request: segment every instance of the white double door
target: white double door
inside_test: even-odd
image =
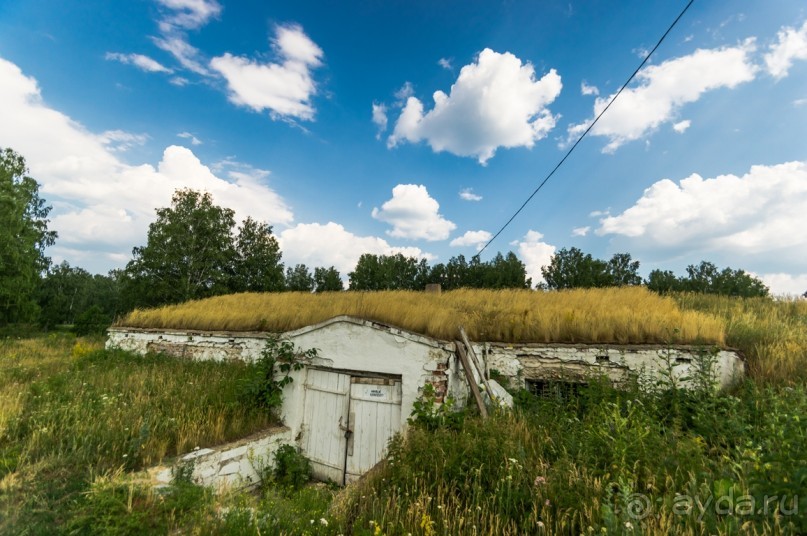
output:
[[[395,378],[360,376],[351,373],[309,368],[306,376],[303,424],[303,450],[311,462],[313,475],[317,478],[343,484],[356,480],[380,461],[384,456],[389,439],[401,428],[401,380]]]

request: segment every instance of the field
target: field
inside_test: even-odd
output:
[[[392,441],[390,458],[359,483],[342,490],[319,484],[293,488],[274,480],[256,493],[232,493],[218,496],[183,479],[159,494],[145,487],[129,473],[169,456],[231,439],[273,424],[272,416],[244,403],[239,388],[251,371],[240,363],[194,363],[161,356],[140,357],[101,349],[101,342],[54,333],[0,341],[0,534],[329,534],[391,535],[484,534],[801,534],[807,532],[807,375],[807,301],[748,300],[690,295],[656,299],[643,292],[621,297],[623,316],[639,298],[660,306],[658,321],[672,334],[684,318],[705,318],[720,328],[712,341],[741,349],[748,361],[750,378],[727,392],[644,392],[636,384],[621,392],[595,382],[579,392],[539,399],[524,392],[516,393],[517,409],[483,421],[471,411],[436,418],[428,409],[419,412],[407,436]],[[463,314],[467,325],[512,337],[505,311],[489,308],[477,314],[500,322],[494,330],[478,321],[469,303],[479,296],[445,293],[453,308],[442,320],[448,329],[455,314]],[[606,294],[559,294],[556,310],[591,316]],[[310,322],[315,307],[285,313],[286,322]],[[400,292],[399,304],[411,313],[417,310],[417,297]],[[356,301],[369,312],[376,306],[368,293]],[[233,323],[238,314],[233,301],[222,317]],[[578,310],[572,301],[587,296],[591,303]],[[582,325],[590,333],[606,333],[604,327]],[[286,305],[303,298],[286,293]],[[178,309],[158,309],[162,317]]]

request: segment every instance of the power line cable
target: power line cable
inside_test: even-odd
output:
[[[623,91],[635,77],[638,72],[642,69],[652,55],[658,48],[694,2],[694,0],[690,0],[687,4],[654,46],[647,54],[643,60],[605,107],[596,117],[558,163],[526,200],[522,204],[510,218],[499,230],[480,250],[474,257],[478,258],[481,254],[509,225],[543,187],[572,153],[578,145],[615,101]]]

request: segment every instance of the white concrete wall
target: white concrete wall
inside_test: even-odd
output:
[[[643,345],[586,345],[534,344],[512,345],[497,343],[480,343],[474,345],[478,355],[484,355],[489,369],[495,369],[509,378],[513,387],[524,387],[526,379],[567,379],[583,381],[592,375],[604,375],[618,385],[628,380],[629,375],[637,375],[646,386],[668,382],[670,375],[679,387],[690,388],[693,381],[684,379],[692,376],[697,366],[699,353],[710,349],[686,346],[666,347]],[[744,363],[737,353],[729,350],[719,350],[714,357],[713,368],[715,387],[726,387],[744,375]]]
[[[287,427],[279,427],[256,434],[235,442],[211,448],[199,449],[178,458],[170,465],[165,465],[152,468],[147,471],[151,476],[152,483],[157,486],[165,486],[172,482],[176,468],[183,465],[192,464],[192,480],[198,484],[211,487],[220,491],[227,488],[239,489],[253,487],[261,481],[261,475],[264,470],[273,466],[276,451],[282,444],[293,444],[293,436]]]

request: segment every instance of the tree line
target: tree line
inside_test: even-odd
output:
[[[149,226],[145,245],[135,247],[125,268],[110,271],[107,275],[95,275],[65,262],[54,266],[44,250],[55,243],[58,234],[48,229],[50,207],[39,195],[39,184],[27,174],[24,158],[8,148],[0,152],[0,326],[13,323],[36,322],[47,328],[63,324],[75,325],[78,331],[91,331],[107,325],[117,316],[135,308],[152,307],[236,292],[275,292],[286,291],[325,292],[344,290],[343,277],[334,266],[309,268],[304,263],[286,267],[271,226],[248,217],[237,226],[233,210],[216,205],[209,193],[186,189],[175,191],[170,206],[156,209],[157,219]],[[684,276],[654,269],[645,280],[639,274],[640,263],[626,253],[617,253],[607,260],[596,259],[576,248],[563,248],[552,257],[550,264],[541,269],[544,281],[536,287],[543,290],[642,285],[660,293],[686,291],[743,296],[767,296],[769,291],[761,281],[741,270],[719,269],[710,261],[688,266]],[[458,255],[438,264],[400,254],[385,255],[363,254],[347,277],[349,290],[422,290],[426,285],[436,283],[446,290],[462,288],[529,288],[533,286],[523,262],[512,251],[487,261]]]

